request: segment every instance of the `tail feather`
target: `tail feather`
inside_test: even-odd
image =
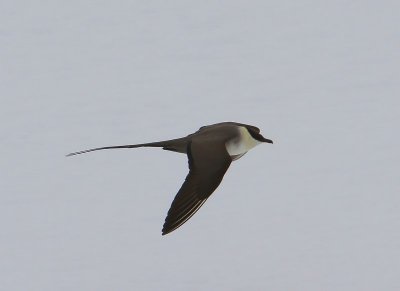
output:
[[[96,148],[80,151],[75,152],[67,154],[66,157],[68,157],[76,155],[90,152],[95,151],[109,149],[133,148],[146,147],[161,147],[166,150],[170,150],[179,152],[183,152],[179,149],[184,148],[186,149],[186,138],[179,138],[181,139],[176,139],[164,141],[147,143],[139,144],[127,145],[113,146],[109,146]]]

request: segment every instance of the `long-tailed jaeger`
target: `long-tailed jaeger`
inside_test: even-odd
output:
[[[131,148],[146,147],[161,147],[165,150],[188,154],[189,172],[183,184],[174,199],[168,212],[162,231],[162,235],[168,234],[178,228],[191,218],[199,209],[220,184],[224,176],[232,161],[239,159],[248,151],[257,145],[264,142],[273,144],[272,140],[264,138],[260,133],[259,127],[233,122],[225,122],[201,127],[198,131],[185,137],[170,140],[139,144],[103,147],[85,150],[68,154],[67,156],[71,156],[88,152],[107,149]]]

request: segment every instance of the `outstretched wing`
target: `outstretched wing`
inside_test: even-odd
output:
[[[220,184],[232,160],[225,148],[225,144],[218,141],[198,142],[194,139],[188,146],[187,152],[189,161],[189,173],[186,177],[185,181],[175,197],[168,212],[163,228],[162,233],[164,235],[173,231],[190,219],[201,207]]]
[[[229,167],[232,160],[227,151],[224,143],[220,141],[211,140],[207,142],[202,141],[197,143],[195,137],[188,145],[187,153],[189,162],[189,173],[180,189],[174,199],[168,212],[162,231],[163,235],[170,233],[182,225],[192,217],[199,209],[220,184],[224,175]]]

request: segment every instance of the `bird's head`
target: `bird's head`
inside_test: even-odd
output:
[[[273,144],[273,141],[264,137],[260,134],[260,129],[254,126],[248,126],[247,128],[251,136],[258,141],[263,142],[269,143]]]

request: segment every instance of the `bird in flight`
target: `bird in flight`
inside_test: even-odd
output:
[[[168,212],[162,231],[162,235],[168,234],[181,226],[193,216],[220,184],[224,176],[232,161],[239,159],[248,151],[260,143],[273,143],[273,141],[262,136],[258,127],[234,122],[223,122],[215,124],[201,127],[198,131],[185,137],[170,140],[140,144],[113,146],[95,148],[76,152],[66,155],[71,156],[99,150],[127,148],[150,147],[160,147],[166,150],[187,154],[189,167],[189,172],[183,184],[174,199]]]

